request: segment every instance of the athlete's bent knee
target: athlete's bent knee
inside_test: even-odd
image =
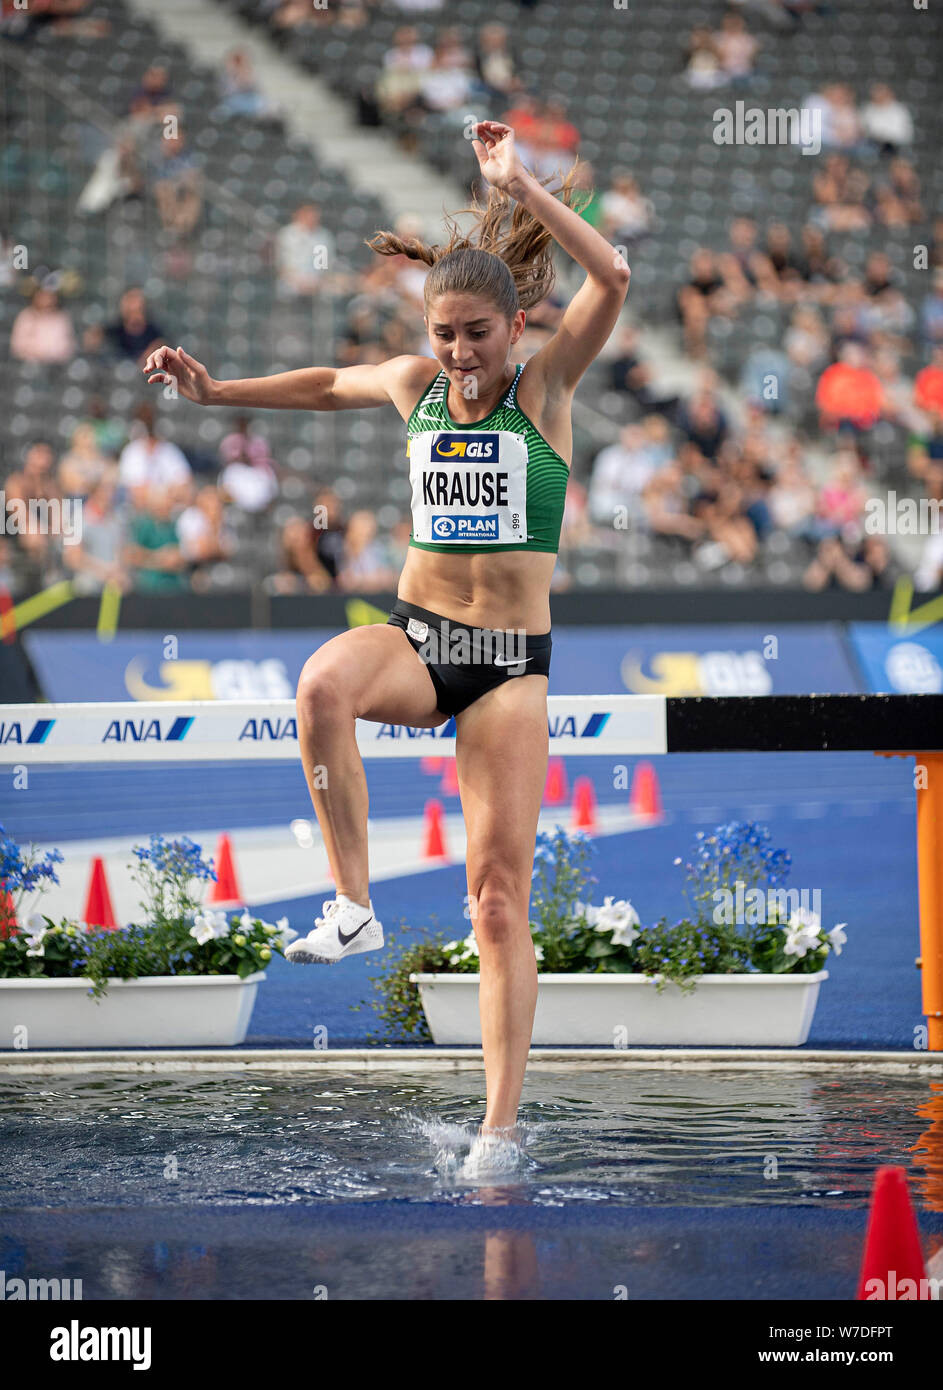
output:
[[[353,716],[351,694],[337,672],[315,655],[306,662],[298,681],[296,700],[298,711],[303,719],[310,720],[316,717],[321,721],[332,716]]]

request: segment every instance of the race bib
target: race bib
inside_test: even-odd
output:
[[[524,436],[510,431],[452,433],[429,431],[412,437],[409,448],[412,495],[413,538],[420,543],[455,544],[458,548],[464,543],[521,544],[527,540],[526,497],[527,448]]]

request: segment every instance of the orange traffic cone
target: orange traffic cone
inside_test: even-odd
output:
[[[638,763],[635,769],[630,794],[630,810],[637,815],[650,818],[661,816],[662,808],[659,785],[654,767],[650,762],[643,761]]]
[[[0,938],[6,938],[15,934],[18,928],[13,900],[8,890],[4,889],[0,893]]]
[[[585,776],[580,776],[575,781],[572,809],[573,813],[571,828],[575,830],[579,829],[592,832],[598,829],[596,810],[595,794],[591,780]]]
[[[115,916],[102,857],[93,857],[92,865],[83,918],[86,925],[113,930],[117,928],[118,924]]]
[[[882,1166],[876,1174],[857,1296],[858,1300],[876,1299],[889,1301],[929,1298],[929,1288],[921,1250],[919,1230],[909,1196],[905,1171],[902,1167]]]
[[[426,803],[424,815],[424,831],[423,858],[448,858],[445,841],[442,803],[437,800],[431,800]]]
[[[243,899],[238,887],[230,838],[227,833],[222,833],[219,838],[216,854],[216,867],[217,879],[209,893],[209,901],[215,903],[242,903]]]
[[[460,790],[457,775],[455,758],[443,758],[444,768],[440,789],[442,795],[458,795]]]
[[[543,800],[548,805],[564,804],[567,799],[567,779],[564,760],[560,758],[551,758],[548,763],[548,768]]]

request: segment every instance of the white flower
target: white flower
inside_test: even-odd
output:
[[[841,955],[841,948],[847,939],[844,929],[847,923],[838,923],[831,931],[826,934],[831,945],[837,955]]]
[[[43,916],[38,912],[33,912],[26,920],[25,926],[34,934],[42,934],[45,929],[45,922]]]
[[[221,938],[229,934],[230,928],[225,912],[220,910],[216,911],[197,912],[194,917],[194,923],[189,932],[201,946],[209,941]]]
[[[535,945],[535,956],[538,963],[542,962],[544,958],[544,949],[539,945]]]
[[[478,945],[473,930],[465,939],[463,944],[466,949],[466,955],[470,954],[477,956],[479,955]]]
[[[251,931],[253,926],[253,920],[246,908],[239,920],[239,924],[244,931]]]
[[[639,926],[640,920],[631,903],[627,900],[615,901],[610,894],[604,900],[604,905],[596,910],[595,928],[597,932],[611,932],[611,938],[614,944],[619,945],[630,946],[639,933],[635,928]]]
[[[819,915],[805,908],[800,908],[792,913],[788,921],[788,926],[794,930],[801,930],[815,934],[820,930],[821,923]]]
[[[461,963],[464,957],[458,954],[454,954],[449,957],[449,962],[453,965],[457,965]]]
[[[210,924],[202,916],[198,916],[190,930],[189,934],[194,937],[198,944],[202,945],[213,939],[215,934]]]

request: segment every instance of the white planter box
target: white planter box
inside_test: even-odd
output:
[[[0,979],[0,1049],[13,1049],[17,1035],[14,1030],[25,1026],[24,1044],[27,1049],[58,1047],[232,1046],[244,1042],[259,982],[265,979],[265,972],[256,972],[242,980],[237,975],[203,976],[161,976],[109,981],[106,995],[98,1001],[89,995],[90,982],[83,979]]]
[[[702,975],[692,994],[685,996],[677,985],[667,984],[661,994],[646,976],[634,974],[538,974],[538,996],[532,1043],[539,1045],[593,1045],[600,1046],[663,1045],[799,1046],[807,1040],[821,982],[829,977],[827,970],[805,975],[752,974],[730,975]],[[478,993],[479,975],[448,973],[413,973],[434,1043],[481,1045]]]

